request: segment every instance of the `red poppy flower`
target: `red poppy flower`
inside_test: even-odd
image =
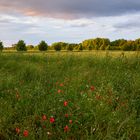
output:
[[[15,130],[18,135],[20,133],[20,129],[17,127]]]
[[[59,85],[62,87],[65,85],[62,83]]]
[[[54,123],[55,121],[55,120],[52,116],[50,119],[50,123]]]
[[[69,127],[66,125],[64,128],[64,132],[65,132],[69,131]]]
[[[61,90],[60,89],[56,92],[61,93]]]
[[[43,119],[44,121],[47,119],[46,115],[43,115],[42,117],[42,121]]]
[[[67,106],[68,104],[68,102],[66,101],[64,101],[64,106]]]
[[[69,123],[72,124],[72,120],[69,120]]]
[[[94,91],[96,89],[94,88],[96,87],[92,86],[90,87],[91,91]]]
[[[23,135],[25,137],[27,137],[29,134],[28,130],[24,130]]]
[[[68,118],[68,114],[65,114],[65,117]]]

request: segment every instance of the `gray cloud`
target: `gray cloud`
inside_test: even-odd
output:
[[[119,23],[113,26],[116,28],[121,29],[126,29],[139,28],[140,30],[140,22],[139,21],[137,22],[131,22]]]
[[[119,22],[114,24],[113,27],[117,29],[128,29],[126,30],[133,29],[140,29],[140,15],[138,14],[136,15],[128,15],[125,17],[121,19],[120,20]]]
[[[139,12],[140,10],[140,1],[138,0],[69,0],[71,1],[65,0],[27,0],[29,1],[21,0],[13,0],[11,3],[11,0],[0,0],[0,7],[1,11],[8,9],[6,10],[9,11],[19,11],[23,13],[28,15],[37,16],[39,15],[51,17],[68,18],[78,18],[85,17],[104,16],[108,16],[121,15],[126,13]]]

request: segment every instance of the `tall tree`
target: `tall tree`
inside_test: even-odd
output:
[[[38,46],[38,49],[41,51],[46,51],[48,49],[48,45],[45,41],[41,41]]]
[[[23,40],[19,40],[17,44],[16,45],[16,50],[19,51],[27,51],[26,45],[24,41]]]

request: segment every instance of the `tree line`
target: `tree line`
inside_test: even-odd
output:
[[[85,40],[82,42],[78,44],[76,43],[57,42],[54,43],[49,46],[45,41],[41,41],[38,45],[35,46],[31,45],[26,45],[26,43],[22,40],[20,40],[16,43],[18,44],[13,44],[12,47],[4,47],[3,43],[4,42],[0,41],[0,51],[5,50],[15,50],[19,51],[36,50],[45,51],[50,50],[54,50],[58,51],[65,50],[71,51],[76,50],[80,51],[85,50],[116,50],[133,51],[140,51],[140,38],[135,40],[130,40],[120,39],[113,41],[111,41],[107,38],[94,38],[96,39],[91,39]]]

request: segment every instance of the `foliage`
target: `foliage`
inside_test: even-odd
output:
[[[2,51],[4,47],[3,44],[4,43],[0,41],[0,51]]]
[[[127,41],[126,43],[122,45],[122,50],[126,51],[130,51],[133,50],[131,51],[136,50],[136,44],[135,46],[134,41]]]
[[[45,41],[41,41],[38,46],[38,49],[41,51],[46,51],[48,49],[48,45]]]
[[[62,42],[57,42],[55,43],[54,43],[51,45],[52,47],[53,48],[57,51],[61,51],[62,47]]]
[[[27,45],[27,50],[33,50],[34,48],[34,46],[32,45]]]
[[[82,51],[83,49],[82,43],[81,42],[78,46],[78,50]]]
[[[83,48],[90,50],[94,50],[93,49],[97,50],[101,49],[99,50],[105,50],[108,45],[110,45],[110,40],[105,38],[95,38],[97,39],[92,39],[86,40],[82,42]]]
[[[80,50],[115,50],[132,51],[140,51],[140,38],[139,38],[135,40],[131,40],[119,39],[112,41],[111,41],[107,38],[92,38],[94,39],[90,39],[82,41],[83,42],[78,44],[74,43],[58,42],[53,43],[51,46],[48,46],[46,42],[44,41],[40,42],[40,44],[36,46],[30,45],[27,46],[27,49],[30,50],[39,50],[43,51],[48,50],[54,50],[58,51],[62,50],[66,50],[70,51],[75,50],[79,51]],[[17,44],[15,44],[11,46],[13,47],[7,48],[3,48],[6,50],[14,50],[16,48]],[[25,48],[24,46],[23,48]]]
[[[73,43],[67,45],[67,49],[68,51],[72,51],[77,48],[78,44],[73,44],[75,43],[71,44]]]
[[[16,50],[19,51],[27,51],[26,45],[24,41],[23,40],[19,40],[17,44],[16,45]]]

